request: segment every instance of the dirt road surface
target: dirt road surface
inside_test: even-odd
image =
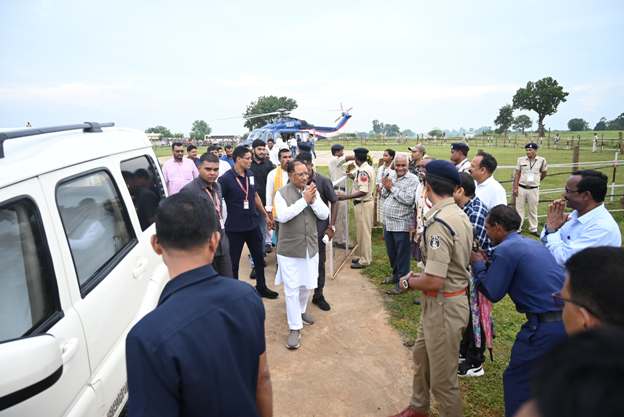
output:
[[[300,350],[290,351],[285,346],[288,331],[283,293],[283,286],[274,286],[275,266],[275,251],[267,256],[266,276],[269,287],[281,293],[278,300],[264,300],[266,316],[267,353],[272,376],[275,417],[363,417],[388,416],[399,412],[408,404],[411,393],[412,373],[411,356],[409,350],[403,346],[398,333],[389,326],[381,295],[374,286],[361,274],[345,265],[335,280],[327,279],[325,295],[332,308],[330,312],[323,312],[311,303],[308,311],[316,319],[316,323],[303,329]],[[240,265],[240,278],[254,285],[249,279],[249,264],[245,249]]]

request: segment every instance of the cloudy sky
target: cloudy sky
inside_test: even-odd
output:
[[[83,121],[115,121],[117,125],[141,129],[161,123],[175,132],[188,132],[194,119],[206,119],[215,134],[244,133],[241,119],[219,120],[241,114],[250,102],[261,95],[284,95],[295,98],[300,105],[294,115],[318,125],[332,125],[341,102],[354,109],[347,131],[369,131],[373,118],[424,133],[434,127],[451,128],[492,125],[500,107],[510,102],[515,91],[529,81],[552,75],[571,93],[556,115],[545,120],[548,128],[565,128],[569,118],[583,117],[593,126],[602,115],[611,120],[624,111],[624,4],[620,1],[508,1],[504,0],[486,1],[328,1],[300,2],[271,0],[259,1],[199,1],[137,0],[133,1],[39,0],[0,0],[0,127],[18,127],[30,120],[34,127]]]

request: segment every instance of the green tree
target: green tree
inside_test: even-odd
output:
[[[523,135],[524,134],[526,129],[530,129],[532,126],[532,122],[529,116],[525,115],[518,115],[513,121],[513,126],[512,124],[513,129],[517,131],[521,131]]]
[[[556,113],[559,104],[566,101],[566,98],[570,93],[563,91],[563,87],[559,85],[557,81],[551,77],[546,77],[536,82],[528,82],[525,88],[518,89],[513,98],[513,108],[535,111],[538,116],[538,132],[540,137],[544,137],[544,120],[546,116]]]
[[[414,137],[417,135],[410,129],[406,129],[401,132],[402,137],[403,136],[408,137]]]
[[[169,129],[163,126],[159,125],[158,125],[154,127],[151,127],[145,130],[145,133],[155,133],[160,134],[163,139],[169,138],[173,137],[173,135]]]
[[[588,130],[589,128],[588,122],[581,118],[573,118],[568,121],[568,129],[571,131],[581,131]]]
[[[205,136],[210,134],[212,130],[208,124],[203,120],[197,120],[193,122],[192,128],[190,134],[191,139],[200,140],[204,140]]]
[[[384,123],[382,123],[375,119],[375,120],[372,121],[373,130],[374,134],[379,135],[383,133],[384,131]]]
[[[616,118],[608,122],[607,125],[608,130],[624,130],[624,113],[622,113]]]
[[[294,110],[298,106],[296,100],[284,96],[280,97],[274,96],[260,96],[256,101],[252,101],[247,107],[243,115],[244,117],[248,117],[254,115],[275,112],[281,109],[289,110]],[[276,117],[273,115],[265,116],[247,119],[244,124],[250,131],[256,128],[261,127],[268,123]]]
[[[508,104],[504,106],[499,109],[499,113],[497,117],[494,121],[494,124],[499,127],[496,130],[497,133],[505,133],[505,135],[514,121],[513,114],[513,110],[512,106]]]
[[[596,131],[598,131],[607,130],[608,126],[607,125],[607,119],[604,117],[602,117],[598,123],[595,126],[593,130]]]
[[[442,137],[444,133],[441,129],[437,128],[434,129],[428,132],[428,136],[433,137],[438,137],[438,138]]]
[[[394,137],[399,136],[401,132],[399,127],[395,124],[385,124],[384,127],[384,132],[385,136]]]

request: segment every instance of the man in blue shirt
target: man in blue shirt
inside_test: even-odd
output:
[[[221,159],[229,163],[232,168],[234,167],[233,148],[234,147],[230,144],[226,144],[224,147],[225,153],[225,155],[221,156]]]
[[[162,201],[156,215],[156,235],[152,237],[152,245],[156,253],[162,257],[172,279],[164,288],[156,308],[137,323],[130,332],[126,341],[126,354],[129,398],[128,413],[129,417],[154,416],[207,416],[236,417],[245,416],[272,417],[272,389],[266,356],[264,327],[265,313],[261,299],[250,285],[217,274],[210,264],[218,247],[220,235],[214,205],[192,193],[179,193]]]
[[[218,179],[227,208],[227,217],[225,225],[225,229],[230,245],[230,257],[232,264],[233,277],[238,279],[239,264],[243,246],[246,242],[255,267],[256,289],[262,297],[273,299],[278,298],[278,293],[269,289],[266,284],[264,266],[264,241],[259,224],[259,216],[263,216],[269,228],[272,228],[272,223],[256,190],[255,178],[250,168],[252,161],[251,150],[244,146],[238,146],[233,153],[235,163],[234,168],[228,171]]]
[[[513,345],[509,364],[503,375],[505,410],[506,417],[512,417],[520,406],[530,398],[529,378],[536,361],[558,343],[565,338],[565,331],[561,317],[561,307],[551,296],[563,286],[564,274],[562,266],[558,264],[549,251],[538,241],[520,236],[517,232],[520,226],[521,220],[515,209],[504,205],[498,205],[491,209],[486,220],[486,228],[488,236],[495,247],[488,265],[482,252],[473,252],[471,256],[472,269],[476,287],[492,302],[498,302],[508,293],[514,303],[517,311],[526,315],[527,321],[521,328]]]
[[[621,235],[618,225],[604,205],[604,201],[607,190],[607,177],[603,173],[592,170],[581,170],[573,173],[566,182],[564,199],[557,200],[549,206],[546,224],[542,232],[541,239],[553,255],[559,264],[563,265],[570,256],[586,247],[605,246],[621,246]],[[575,210],[568,216],[564,211],[566,205]]]

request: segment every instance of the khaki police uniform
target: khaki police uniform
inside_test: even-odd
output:
[[[516,200],[516,209],[523,223],[526,211],[528,211],[529,230],[536,233],[538,229],[538,219],[539,187],[541,178],[541,174],[547,172],[548,167],[545,158],[538,156],[531,160],[526,156],[518,158],[516,169],[520,174],[518,193]]]
[[[372,248],[371,235],[373,223],[374,209],[373,192],[375,188],[375,181],[374,170],[366,161],[354,171],[354,176],[353,192],[361,191],[366,193],[366,195],[353,200],[356,225],[356,238],[358,246],[354,254],[355,258],[359,258],[359,264],[366,266],[372,262]]]
[[[470,276],[469,263],[473,237],[472,226],[467,216],[455,203],[451,196],[437,203],[425,216],[425,226],[421,247],[425,267],[423,272],[444,278],[444,286],[440,291],[424,292],[420,323],[413,353],[415,368],[411,406],[422,413],[428,413],[430,406],[430,395],[433,394],[439,404],[440,416],[448,417],[463,416],[462,403],[457,372],[459,349],[461,339],[469,317],[469,306],[466,294]]]
[[[337,209],[335,225],[335,232],[333,242],[342,245],[346,244],[346,235],[347,231],[346,226],[346,218],[348,210],[348,201],[344,200],[337,201]],[[333,156],[329,163],[329,172],[331,181],[335,184],[337,181],[346,176],[346,173],[343,165],[345,161],[345,157],[339,157]],[[334,190],[344,193],[346,192],[346,184],[347,180],[346,179],[334,186]]]

